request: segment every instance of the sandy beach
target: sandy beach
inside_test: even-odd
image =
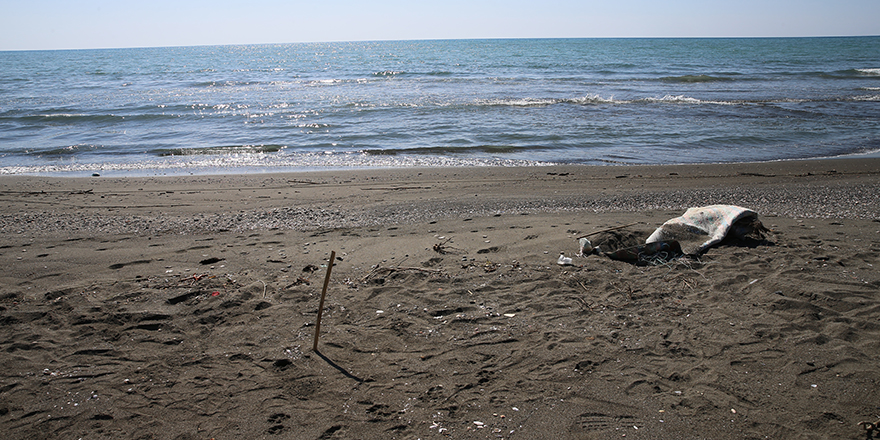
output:
[[[342,439],[865,439],[865,424],[880,421],[880,170],[880,159],[863,158],[746,164],[669,166],[396,169],[248,175],[115,178],[0,177],[0,424],[4,438],[222,439],[243,438]],[[658,225],[691,207],[727,203],[753,209],[770,232],[763,241],[721,243],[698,258],[681,258],[654,265],[636,265],[599,255],[577,256],[577,237],[620,226],[590,238],[607,246],[641,243]],[[332,251],[336,254],[322,316],[319,352],[311,350],[321,291]],[[573,266],[557,265],[560,252],[573,259]]]

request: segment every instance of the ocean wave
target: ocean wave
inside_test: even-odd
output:
[[[16,115],[3,115],[0,119],[27,124],[44,124],[67,125],[94,124],[117,123],[125,121],[155,121],[170,118],[174,118],[176,116],[161,114],[128,114],[124,115],[114,114],[99,114],[52,112],[52,113]]]
[[[851,101],[856,102],[876,102],[880,101],[880,95],[863,95],[859,96],[855,96],[850,99]]]
[[[848,80],[869,77],[873,77],[880,76],[880,68],[854,68],[852,69],[840,70],[832,72],[805,72],[800,73],[807,76],[816,76],[823,79]]]
[[[287,87],[301,85],[305,81],[298,79],[288,79],[263,81],[254,79],[248,80],[227,80],[201,81],[188,83],[187,86],[196,89],[219,89],[245,87],[261,87],[265,86],[274,87]]]
[[[556,104],[565,101],[560,99],[552,99],[548,98],[544,99],[540,98],[510,98],[506,99],[495,99],[481,100],[477,101],[477,105],[494,106],[505,106],[522,107],[545,106]]]
[[[314,87],[329,86],[346,83],[350,80],[339,79],[329,78],[328,79],[308,80],[303,82],[302,85]]]
[[[737,81],[735,78],[719,76],[713,76],[701,74],[702,75],[689,75],[675,76],[661,77],[659,81],[674,83],[698,83],[721,82]]]
[[[288,70],[284,68],[276,67],[274,68],[266,68],[244,69],[232,69],[232,72],[240,73],[255,72],[267,73],[282,72]],[[206,72],[213,72],[217,70],[211,69]]]
[[[689,97],[682,95],[672,96],[674,95],[666,95],[666,96],[659,98],[652,97],[644,98],[635,101],[637,102],[652,103],[674,103],[695,104],[699,104],[704,102],[696,98]]]
[[[192,148],[153,149],[152,152],[160,157],[177,156],[217,155],[246,154],[262,154],[279,152],[287,147],[280,145],[238,145],[235,146],[196,147]]]
[[[880,76],[880,68],[868,68],[866,69],[855,69],[855,71],[863,75],[876,76]]]
[[[483,100],[477,102],[478,105],[497,106],[532,107],[533,106],[546,106],[558,104],[598,105],[607,104],[622,105],[642,103],[659,104],[694,104],[733,105],[744,104],[744,101],[731,101],[703,100],[683,95],[666,95],[662,97],[650,97],[620,100],[612,97],[606,98],[596,95],[585,95],[587,96],[576,98],[518,98]]]
[[[42,165],[28,165],[0,167],[0,175],[88,175],[98,172],[105,175],[134,176],[239,173],[345,169],[360,168],[459,167],[549,166],[557,163],[532,160],[489,158],[456,157],[436,155],[405,155],[387,156],[371,155],[360,152],[327,152],[298,153],[287,155],[250,155],[246,154],[197,156],[168,156],[153,160],[125,163],[77,163]]]
[[[44,149],[31,149],[26,151],[25,154],[30,156],[47,157],[69,157],[81,154],[85,152],[92,152],[97,151],[100,147],[96,145],[88,144],[80,144],[76,145],[72,145],[60,147],[52,147]]]
[[[233,87],[250,86],[259,85],[261,82],[253,81],[241,81],[228,80],[224,81],[204,81],[191,83],[190,86],[196,88],[218,88]]]
[[[576,104],[580,105],[603,104],[624,104],[632,102],[627,100],[615,100],[613,97],[609,98],[604,98],[598,95],[586,95],[582,97],[572,98],[517,98],[495,99],[482,100],[476,101],[477,105],[492,106],[532,107],[541,106],[546,106],[558,104]]]
[[[603,104],[620,103],[624,103],[627,101],[615,101],[613,97],[609,98],[604,98],[598,95],[587,95],[583,97],[563,100],[563,102],[586,105],[591,104]]]
[[[467,155],[476,153],[485,154],[508,154],[520,152],[532,152],[551,148],[535,146],[492,145],[491,145],[476,145],[478,146],[452,147],[440,146],[432,147],[395,148],[385,149],[369,149],[359,150],[364,154],[371,156],[423,155]]]
[[[438,76],[443,77],[450,76],[454,75],[454,73],[450,71],[432,71],[424,73],[425,76]]]
[[[662,103],[685,104],[696,104],[694,105],[702,104],[725,105],[735,105],[741,102],[726,101],[708,100],[708,101],[682,95],[666,95],[660,98],[651,97],[634,100],[634,102],[653,103]]]

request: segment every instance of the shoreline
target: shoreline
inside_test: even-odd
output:
[[[17,172],[4,174],[0,173],[0,178],[16,176],[21,177],[72,178],[98,177],[113,178],[147,178],[191,176],[195,177],[240,175],[281,174],[299,174],[341,172],[362,172],[418,168],[433,169],[509,168],[576,167],[613,167],[668,167],[691,166],[711,166],[771,164],[806,161],[869,160],[880,158],[880,150],[870,152],[856,153],[825,157],[814,157],[791,159],[780,159],[754,162],[682,163],[656,164],[634,164],[620,163],[586,164],[542,162],[530,163],[526,160],[509,162],[501,159],[487,159],[479,165],[427,165],[417,161],[415,165],[380,165],[326,166],[306,165],[285,167],[281,166],[262,166],[256,165],[244,167],[200,167],[191,169],[182,167],[132,169],[123,167],[108,170],[97,164],[92,168],[86,168],[76,171],[34,172]]]
[[[859,421],[877,422],[875,398],[880,392],[880,296],[880,158],[815,160],[780,163],[657,166],[400,169],[240,175],[96,178],[0,176],[0,267],[0,428],[12,439],[85,436],[98,438],[269,438],[278,435],[300,438],[611,438],[852,438],[865,436]],[[657,266],[637,266],[596,255],[575,258],[577,236],[617,226],[631,225],[601,239],[642,241],[658,226],[691,206],[732,203],[754,209],[770,231],[765,242],[723,244],[696,259],[673,260]],[[311,350],[321,284],[331,251],[337,253],[323,316],[320,353]],[[574,258],[574,267],[555,264],[560,252]]]

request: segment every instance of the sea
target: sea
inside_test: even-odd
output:
[[[0,174],[81,176],[94,174],[128,176],[236,173],[362,168],[421,167],[672,164],[770,161],[877,154],[880,149],[880,37],[833,37],[825,38],[687,38],[513,39],[384,41],[78,50],[0,52]]]

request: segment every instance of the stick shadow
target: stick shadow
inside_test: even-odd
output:
[[[367,381],[354,375],[337,364],[322,353],[318,350],[315,350],[315,353],[329,365],[347,377],[356,381],[359,383],[363,383]]]

